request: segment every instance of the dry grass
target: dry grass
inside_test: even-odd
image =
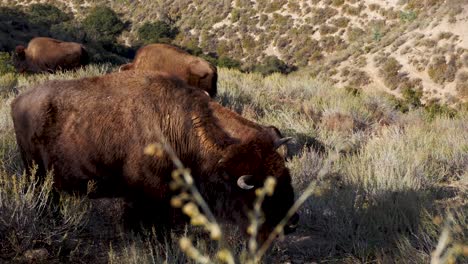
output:
[[[285,261],[311,262],[311,261],[400,263],[427,263],[436,247],[445,221],[451,214],[449,231],[452,242],[442,245],[460,253],[457,246],[467,242],[468,136],[461,131],[468,131],[468,109],[460,109],[457,115],[436,114],[431,119],[423,108],[413,108],[404,113],[397,111],[395,101],[380,93],[363,94],[349,89],[340,89],[300,72],[287,76],[276,74],[266,77],[256,74],[244,74],[234,70],[219,69],[219,102],[237,112],[246,114],[257,122],[278,127],[284,135],[294,137],[296,141],[289,144],[294,154],[287,163],[298,195],[302,194],[310,182],[317,186],[301,211],[300,230],[276,243],[273,250],[267,253],[266,263],[279,258]],[[68,262],[78,260],[97,263],[191,263],[174,240],[160,244],[150,230],[147,234],[134,235],[121,230],[118,201],[89,201],[84,197],[79,198],[62,195],[64,209],[58,211],[49,203],[50,191],[50,180],[34,189],[34,178],[22,174],[23,169],[16,147],[9,105],[15,94],[11,93],[0,99],[0,213],[0,261],[20,261],[34,253],[32,249],[47,249],[47,262]],[[16,88],[21,92],[30,85],[49,79],[63,79],[100,75],[112,69],[108,66],[90,66],[77,72],[20,77]],[[203,229],[188,227],[183,236],[189,237],[193,246],[202,253],[215,258],[220,248],[203,233]],[[249,248],[234,228],[228,226],[227,242],[236,262],[240,261],[240,252]],[[63,247],[64,237],[73,242]],[[16,235],[13,240],[10,230],[14,230]],[[460,263],[467,259],[458,255]],[[173,234],[175,240],[182,234]]]

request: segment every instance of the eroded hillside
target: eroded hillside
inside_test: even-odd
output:
[[[280,0],[268,1],[264,0],[208,1],[167,0],[155,1],[147,0],[133,1],[121,0],[71,1],[57,0],[39,1],[1,0],[6,5],[27,5],[34,2],[51,3],[71,12],[79,19],[95,4],[107,4],[131,24],[120,36],[121,44],[132,45],[138,42],[136,31],[144,22],[159,20],[170,21],[178,27],[179,32],[173,43],[187,47],[198,47],[217,56],[225,56],[241,61],[244,68],[251,68],[267,56],[272,55],[313,75],[328,79],[340,86],[369,89],[382,89],[396,95],[412,92],[423,98],[426,103],[430,99],[440,99],[451,104],[468,99],[468,0],[388,0],[384,1],[368,0],[322,0],[296,1]]]

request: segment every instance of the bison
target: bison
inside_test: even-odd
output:
[[[54,188],[74,193],[85,192],[89,181],[93,181],[96,187],[91,197],[124,197],[127,202],[127,223],[145,217],[158,226],[171,228],[182,220],[177,211],[170,206],[170,199],[174,194],[170,189],[171,173],[176,167],[166,153],[156,158],[144,154],[144,148],[153,142],[160,142],[162,134],[185,166],[190,168],[195,182],[202,195],[216,214],[228,221],[239,222],[244,229],[247,224],[247,212],[251,209],[256,196],[255,189],[262,186],[267,176],[275,177],[277,184],[273,196],[267,198],[263,204],[266,221],[259,233],[263,240],[284,216],[295,200],[289,171],[284,160],[276,150],[284,142],[273,133],[221,106],[201,91],[168,74],[148,71],[114,73],[102,76],[75,80],[56,80],[37,85],[19,96],[12,102],[12,114],[17,141],[25,166],[31,166],[34,162],[38,167],[37,173],[42,177],[48,169],[54,171]],[[296,215],[292,224],[296,224],[298,219]]]
[[[201,58],[191,55],[183,50],[171,45],[163,44],[150,44],[139,49],[133,62],[120,67],[118,71],[135,70],[164,71],[181,79],[190,85],[197,87],[207,92],[211,97],[215,97],[217,92],[217,68],[207,61]]]
[[[29,72],[33,73],[50,72],[54,72],[58,70],[70,70],[88,64],[89,60],[88,54],[84,46],[78,43],[72,42],[66,42],[50,38],[42,37],[36,37],[29,42],[27,48],[21,45],[17,46],[13,55],[13,63],[19,73]]]

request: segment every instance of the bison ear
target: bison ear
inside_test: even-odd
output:
[[[190,63],[190,75],[194,75],[195,76],[199,79],[205,78],[210,72],[210,67],[204,63],[198,60],[195,60]]]
[[[285,144],[294,138],[290,137],[286,137],[284,138],[283,138],[276,140],[274,144],[274,148],[277,149],[281,146]]]
[[[18,57],[18,58],[23,59],[25,58],[25,47],[21,45],[18,45],[17,47],[16,45],[15,52]]]

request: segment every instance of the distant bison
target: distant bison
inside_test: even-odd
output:
[[[283,159],[275,150],[284,142],[266,128],[258,125],[221,106],[198,89],[185,84],[179,79],[164,73],[136,71],[109,74],[104,76],[77,80],[58,80],[45,82],[21,94],[12,102],[12,114],[18,145],[26,166],[30,166],[34,161],[38,166],[38,176],[43,176],[47,170],[53,170],[55,188],[71,192],[85,192],[89,181],[96,182],[96,188],[92,195],[96,197],[124,197],[127,202],[126,216],[134,218],[150,217],[152,222],[167,227],[173,226],[182,219],[178,210],[172,209],[169,202],[173,193],[169,186],[174,165],[166,154],[156,158],[144,154],[144,148],[152,143],[161,141],[159,132],[163,134],[185,166],[190,168],[196,184],[202,195],[217,215],[240,224],[245,229],[247,222],[247,212],[252,209],[256,188],[262,186],[267,176],[276,177],[277,184],[273,196],[267,197],[263,205],[266,221],[260,232],[261,239],[265,239],[272,229],[284,216],[293,203],[294,197],[290,174]],[[296,214],[293,225],[299,219]]]
[[[165,44],[150,44],[139,49],[133,62],[120,67],[119,71],[134,70],[145,70],[166,72],[175,76],[176,76],[192,86],[197,87],[207,92],[211,97],[215,97],[217,92],[217,68],[207,61],[199,57],[193,56],[183,50],[173,46]]]
[[[73,42],[66,42],[50,38],[42,37],[32,38],[26,49],[23,45],[17,46],[13,57],[13,62],[18,72],[22,73],[25,72],[37,73],[46,72],[54,72],[58,70],[69,70],[88,64],[89,60],[89,57],[87,52],[83,45]]]

